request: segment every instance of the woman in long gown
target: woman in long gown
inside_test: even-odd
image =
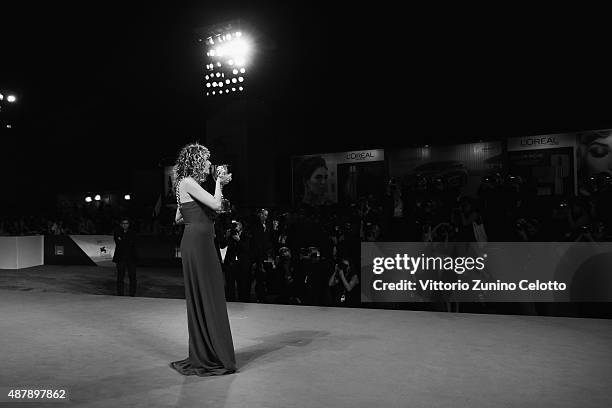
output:
[[[210,174],[210,152],[206,147],[195,143],[186,146],[181,150],[174,168],[176,184],[175,184],[178,206],[175,219],[177,223],[184,223],[185,227],[181,243],[182,266],[184,277],[189,339],[189,357],[183,360],[171,362],[170,366],[183,375],[191,375],[206,376],[230,374],[236,372],[235,354],[226,306],[222,269],[214,245],[214,212],[220,210],[222,198],[222,186],[231,180],[231,174],[226,174],[221,170],[217,173],[214,196],[200,186]]]

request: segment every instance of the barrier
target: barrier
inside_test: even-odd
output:
[[[18,236],[16,237],[0,237],[0,269],[19,269],[42,265],[44,264],[44,236]]]
[[[114,266],[111,260],[114,252],[114,242],[112,236],[93,235],[89,236],[83,235],[46,235],[45,239],[44,252],[44,263],[51,265],[83,265]],[[180,266],[181,260],[177,256],[177,238],[149,236],[137,236],[137,249],[139,256],[138,266]]]

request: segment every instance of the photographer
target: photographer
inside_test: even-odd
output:
[[[281,302],[289,304],[302,304],[303,288],[303,280],[299,277],[292,261],[292,255],[290,249],[286,247],[281,247],[277,258],[276,269],[281,280]]]
[[[236,300],[236,289],[238,293],[237,299],[242,302],[248,302],[250,299],[250,290],[251,284],[250,269],[249,240],[245,238],[242,222],[232,220],[230,228],[226,232],[227,250],[224,261],[224,268],[226,280],[226,300],[231,301]]]
[[[331,296],[331,305],[336,306],[359,306],[359,278],[356,273],[352,270],[351,265],[348,259],[343,258],[336,263],[333,273],[329,279],[328,284]]]
[[[327,292],[327,282],[332,269],[332,264],[330,258],[323,256],[319,247],[313,247],[301,248],[300,251],[298,270],[299,274],[303,276],[304,294],[303,302],[307,304],[317,306],[325,305],[328,299]]]
[[[256,219],[252,226],[252,247],[251,255],[254,265],[255,289],[257,302],[266,302],[266,288],[267,272],[270,266],[269,263],[270,254],[273,249],[272,236],[272,229],[269,224],[268,219],[269,212],[267,208],[262,208],[257,211]]]

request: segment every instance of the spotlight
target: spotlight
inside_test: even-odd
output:
[[[239,77],[238,80],[239,82],[243,82],[244,80],[244,78],[243,77]]]
[[[0,101],[4,99],[4,95],[0,93]]]
[[[214,81],[212,84],[213,87],[216,87],[217,85],[216,81],[215,83]]]
[[[7,100],[8,102],[12,103],[16,101],[16,97],[13,95],[8,95]]]
[[[6,128],[11,129],[12,127],[12,125],[8,124],[7,123]]]
[[[239,91],[243,91],[244,88],[241,86],[239,87]]]
[[[236,78],[232,78],[232,83],[236,83],[237,82]]]
[[[229,65],[232,66],[234,65],[234,62],[231,58],[228,62]]]
[[[221,65],[221,62],[217,62],[217,66],[220,67],[221,67],[222,63]]]
[[[131,196],[128,194],[127,193],[124,197],[125,200],[131,200]]]
[[[212,95],[215,95],[217,93],[214,91],[213,90]]]
[[[85,197],[85,201],[89,203],[90,202],[92,202],[92,198],[90,196],[86,196],[88,197]]]
[[[209,76],[207,74],[205,77],[206,80],[209,80]]]
[[[94,196],[94,200],[99,201],[101,200],[101,196],[99,194]]]
[[[225,84],[230,84],[230,80],[228,79],[227,78],[225,82],[227,83]]]
[[[216,75],[216,77],[220,77],[221,75],[221,73],[217,72]]]
[[[210,87],[212,85],[210,83],[206,83],[206,87]]]
[[[232,89],[232,92],[235,92],[236,90],[236,89],[234,86]]]
[[[221,80],[218,84],[219,87],[223,87],[224,85],[222,81]]]
[[[246,69],[245,71],[245,68],[241,68],[240,71],[240,73],[245,73]]]
[[[238,74],[238,70],[237,69],[233,69],[233,71],[232,71],[234,75],[237,75]]]

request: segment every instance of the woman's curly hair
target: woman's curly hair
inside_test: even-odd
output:
[[[206,167],[206,163],[212,154],[210,152],[205,146],[201,145],[196,142],[186,145],[180,150],[173,170],[174,182],[174,190],[178,197],[178,186],[181,180],[186,177],[191,177],[201,185],[207,178]]]

